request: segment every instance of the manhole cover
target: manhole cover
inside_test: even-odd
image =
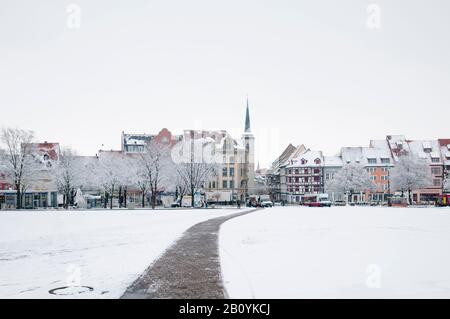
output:
[[[86,286],[66,286],[64,287],[60,287],[49,290],[49,293],[55,295],[68,296],[72,295],[76,295],[85,293],[90,292],[94,290],[92,287]]]

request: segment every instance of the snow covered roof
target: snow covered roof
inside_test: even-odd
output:
[[[343,163],[344,164],[356,163],[359,164],[364,164],[365,162],[362,150],[362,147],[343,147],[341,150],[341,155]]]
[[[386,150],[385,151],[390,153],[389,145],[387,141],[385,140],[371,140],[370,143],[370,147],[382,150]]]
[[[409,141],[408,143],[411,154],[423,159],[427,160],[428,164],[432,162],[432,158],[437,159],[441,162],[441,152],[438,140],[415,140],[413,141]]]
[[[323,155],[321,151],[315,151],[307,150],[307,151],[301,154],[297,157],[290,159],[288,164],[287,167],[319,167],[323,166],[324,160]]]
[[[440,139],[438,140],[440,147],[441,157],[443,161],[444,165],[449,166],[450,164],[450,139]]]
[[[389,149],[380,143],[372,143],[372,140],[371,145],[380,146],[380,148],[376,147],[345,147],[341,149],[341,155],[343,164],[360,164],[366,166],[381,166],[392,165],[391,153],[390,153]]]
[[[324,156],[324,166],[327,167],[341,167],[343,166],[343,162],[341,157],[339,156]]]
[[[200,141],[203,143],[214,143],[217,149],[223,149],[225,145],[228,149],[232,144],[233,148],[244,149],[244,147],[241,141],[232,137],[226,130],[215,131],[211,130],[184,130],[184,140],[189,141],[193,138],[198,141]]]
[[[138,139],[133,137],[133,138],[126,139],[126,144],[131,145],[129,144],[138,145],[144,145],[146,144],[146,140],[142,139]]]

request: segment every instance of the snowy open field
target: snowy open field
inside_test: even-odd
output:
[[[79,281],[81,285],[93,287],[93,291],[68,297],[91,298],[118,298],[131,283],[189,227],[204,220],[236,212],[233,208],[210,210],[109,211],[31,212],[0,212],[0,298],[61,298],[50,294],[48,290]]]
[[[404,208],[350,207],[317,208],[297,207],[274,207],[231,220],[222,225],[220,239],[222,270],[227,291],[231,298],[418,298],[450,298],[450,208]]]

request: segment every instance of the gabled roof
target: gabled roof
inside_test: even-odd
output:
[[[327,167],[341,167],[343,166],[343,162],[341,157],[339,156],[324,156],[324,166]]]
[[[441,156],[441,152],[438,140],[415,140],[413,141],[409,141],[408,143],[411,154],[412,154],[426,160],[428,163],[432,163],[432,158],[438,158],[440,164],[442,161]],[[433,162],[437,165],[439,163]]]
[[[286,167],[290,168],[293,167],[322,167],[324,163],[324,158],[322,152],[323,151],[314,151],[308,150],[303,153],[299,154],[296,158],[292,158],[288,161],[288,165]]]

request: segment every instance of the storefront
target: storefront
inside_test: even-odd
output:
[[[23,196],[23,208],[26,209],[44,208],[57,207],[57,192],[26,192]],[[6,191],[0,191],[0,205],[2,209],[13,209],[17,206],[16,196],[16,192],[12,190],[8,190]]]

